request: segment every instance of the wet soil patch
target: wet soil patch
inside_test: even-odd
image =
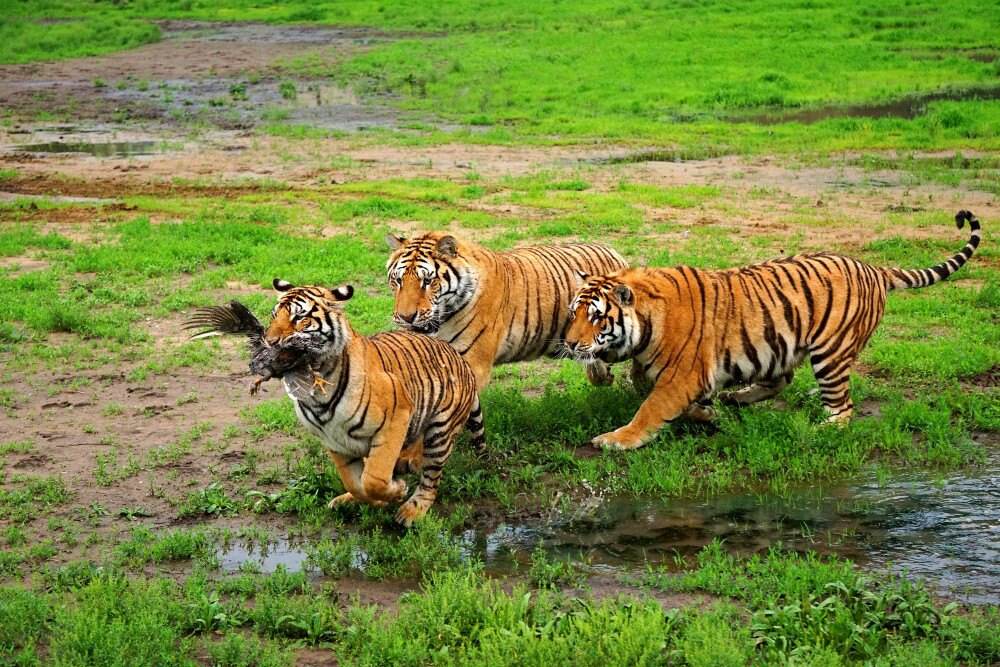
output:
[[[748,122],[763,125],[781,124],[791,122],[809,124],[836,118],[896,118],[911,119],[922,115],[926,112],[928,104],[938,101],[1000,100],[1000,86],[983,86],[962,89],[944,90],[924,94],[905,97],[900,99],[883,103],[834,106],[822,107],[786,112],[769,112],[755,115],[730,117],[725,119],[734,122]]]
[[[361,102],[348,91],[330,86],[328,75],[336,72],[337,63],[374,45],[400,37],[372,29],[242,23],[203,23],[187,21],[162,21],[163,41],[110,55],[58,62],[0,66],[0,99],[19,116],[32,117],[41,106],[52,114],[78,120],[156,120],[170,126],[196,121],[225,128],[248,128],[263,122],[305,123],[336,130],[395,126],[397,113],[386,106]],[[305,58],[318,64],[324,79],[311,74],[299,75],[282,64]]]
[[[18,145],[14,147],[15,151],[31,153],[56,154],[69,153],[80,153],[100,157],[127,157],[143,155],[150,155],[165,150],[165,145],[160,142],[150,141],[108,142],[72,142],[55,141],[39,143]]]
[[[111,201],[124,196],[189,197],[229,197],[260,192],[266,188],[262,185],[250,182],[236,184],[195,186],[163,180],[159,181],[119,178],[80,180],[59,179],[58,175],[39,174],[10,180],[3,182],[3,191],[18,195],[25,195],[98,198]]]

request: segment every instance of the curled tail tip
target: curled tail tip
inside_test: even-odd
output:
[[[956,213],[955,218],[957,226],[959,229],[963,228],[966,222],[968,222],[972,231],[974,231],[980,227],[980,223],[974,214],[970,211],[962,209]]]

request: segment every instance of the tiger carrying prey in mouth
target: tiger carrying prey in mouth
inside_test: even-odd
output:
[[[750,385],[728,396],[734,403],[747,404],[773,397],[789,383],[798,364],[809,358],[830,422],[845,423],[854,411],[849,392],[849,371],[881,320],[889,290],[925,287],[945,279],[964,265],[980,244],[980,223],[971,212],[962,210],[955,217],[959,230],[968,222],[971,235],[963,249],[945,261],[928,269],[907,270],[877,267],[833,253],[800,255],[739,268],[711,272],[690,267],[632,269],[598,275],[580,274],[583,283],[571,303],[572,319],[564,343],[574,358],[589,364],[633,359],[632,374],[636,387],[652,387],[630,424],[592,439],[595,445],[619,449],[634,449],[648,442],[663,424],[686,412],[699,419],[711,418],[710,400],[717,389],[736,384]]]
[[[378,505],[401,501],[408,491],[406,482],[393,476],[413,469],[420,472],[419,486],[397,511],[396,520],[407,527],[424,515],[435,500],[444,465],[461,430],[468,427],[477,450],[483,446],[485,428],[473,371],[451,346],[429,337],[405,332],[388,332],[366,337],[354,332],[340,304],[353,296],[351,285],[330,289],[314,286],[297,287],[276,278],[273,286],[281,294],[266,328],[240,303],[198,310],[186,324],[187,329],[207,329],[194,337],[223,333],[248,335],[251,349],[251,371],[259,377],[251,387],[251,394],[269,378],[280,378],[295,407],[299,421],[322,441],[347,491],[330,502],[330,507],[355,500]]]

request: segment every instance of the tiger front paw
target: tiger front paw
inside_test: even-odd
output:
[[[623,428],[615,431],[600,435],[592,439],[592,444],[603,449],[625,451],[640,448],[645,444],[644,439]]]
[[[414,522],[425,516],[434,500],[418,497],[412,497],[399,508],[395,516],[395,520],[400,524],[407,528],[411,527]]]
[[[613,384],[614,380],[614,376],[610,366],[601,362],[597,362],[586,365],[586,372],[589,382],[595,386],[608,386]]]

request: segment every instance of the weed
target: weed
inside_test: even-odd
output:
[[[530,567],[527,574],[529,582],[540,588],[557,588],[563,585],[578,586],[584,582],[586,578],[578,567],[569,561],[557,560],[551,560],[542,546],[538,545],[532,553]]]
[[[279,85],[279,92],[282,98],[289,100],[294,100],[297,96],[297,89],[295,83],[291,81],[282,81]]]

